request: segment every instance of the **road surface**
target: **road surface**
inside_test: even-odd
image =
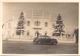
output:
[[[17,41],[19,42],[15,41],[3,41],[3,53],[6,54],[77,54],[78,52],[78,45],[77,44],[69,43],[59,43],[56,45],[35,45],[31,42],[21,42]]]

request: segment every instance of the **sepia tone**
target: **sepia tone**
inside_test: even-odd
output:
[[[2,27],[3,31],[2,37],[3,41],[3,53],[12,54],[78,54],[78,3],[3,3],[3,23]],[[44,41],[42,43],[42,39],[38,44],[40,45],[34,44],[35,39],[37,38],[37,39],[41,37],[44,37],[46,39],[48,37],[50,37],[50,41],[52,41],[52,39],[56,40],[58,43],[55,45],[49,45],[45,44],[41,45]],[[49,44],[48,40],[46,43],[48,42]]]

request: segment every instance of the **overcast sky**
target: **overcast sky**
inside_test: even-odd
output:
[[[51,19],[56,20],[59,13],[61,14],[63,21],[63,22],[65,26],[65,31],[70,32],[71,32],[76,28],[78,28],[78,11],[79,13],[78,8],[78,3],[3,3],[3,22],[5,22],[11,19],[12,19],[13,15],[15,20],[18,19],[19,15],[22,11],[25,12],[26,16],[27,18],[27,16],[31,16],[31,11],[33,8],[34,14],[36,12],[40,13],[39,12],[43,13],[40,11],[45,11],[44,14],[45,14],[45,18],[47,18],[49,14],[50,16],[51,14]]]

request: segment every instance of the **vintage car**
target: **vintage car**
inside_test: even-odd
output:
[[[33,41],[34,44],[49,44],[53,45],[54,44],[55,45],[59,42],[55,39],[52,39],[48,36],[39,36],[41,37],[36,37]]]

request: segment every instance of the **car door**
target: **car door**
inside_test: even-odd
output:
[[[49,37],[46,38],[46,43],[50,43],[51,41]]]

